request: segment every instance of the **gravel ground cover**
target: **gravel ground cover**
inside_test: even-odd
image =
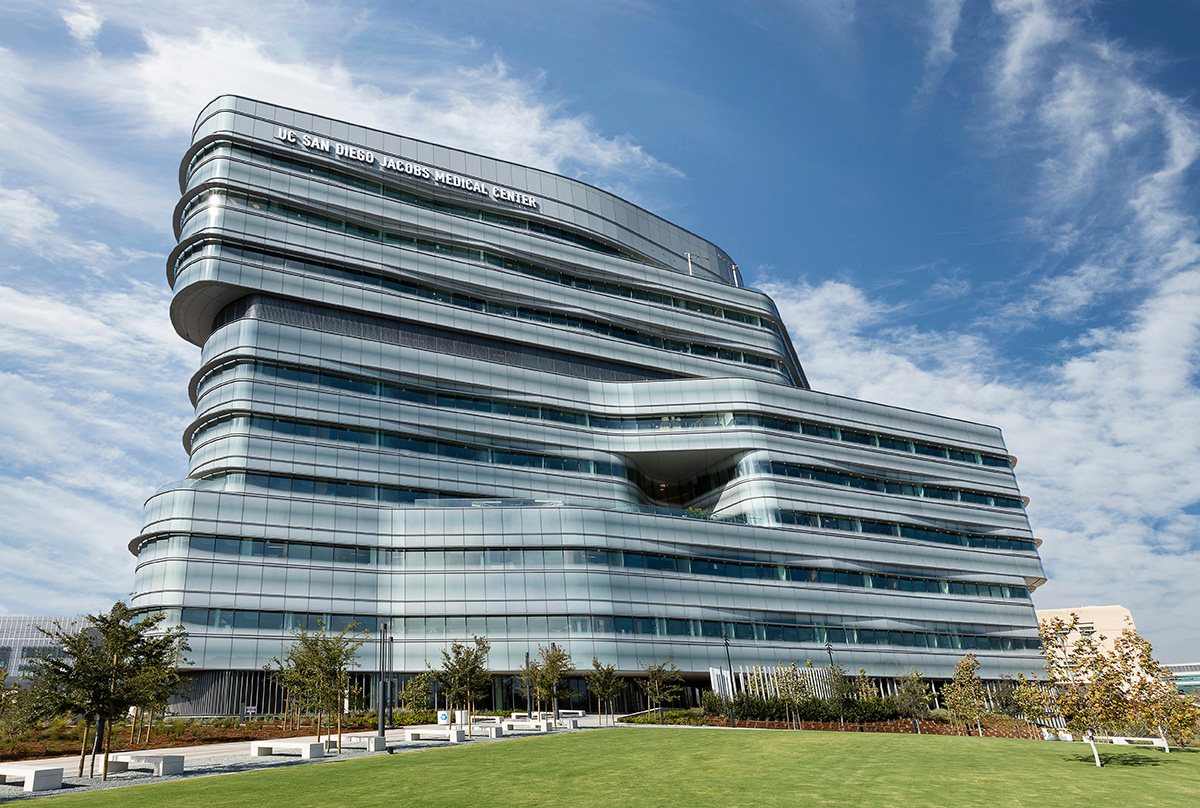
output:
[[[285,754],[251,758],[248,744],[244,744],[244,750],[227,754],[213,754],[211,750],[189,755],[187,750],[167,749],[161,750],[163,754],[185,754],[185,772],[179,775],[155,776],[149,768],[135,769],[110,773],[107,782],[99,779],[100,761],[96,765],[97,775],[94,779],[75,777],[77,758],[64,767],[63,787],[59,790],[29,792],[23,791],[23,784],[0,784],[0,803],[43,798],[57,795],[74,794],[221,775],[303,765],[320,765],[366,757],[387,756],[385,752],[366,752],[364,740],[356,743],[354,737],[349,737],[340,756],[335,754],[320,759],[304,760],[296,754]],[[426,741],[404,742],[401,732],[389,731],[389,748],[395,753],[450,746],[444,741]],[[492,742],[485,736],[476,736],[460,745],[470,745]],[[528,737],[520,735],[511,735],[502,740]],[[569,731],[559,730],[555,734]]]

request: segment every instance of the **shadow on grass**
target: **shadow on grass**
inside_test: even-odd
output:
[[[1145,767],[1154,767],[1177,762],[1178,759],[1173,759],[1163,752],[1157,757],[1136,752],[1118,752],[1100,751],[1100,758],[1104,766]],[[1095,767],[1095,762],[1090,751],[1076,755],[1064,756],[1064,761],[1082,763]]]

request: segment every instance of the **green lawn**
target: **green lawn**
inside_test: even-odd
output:
[[[1103,769],[1095,769],[1087,745],[993,739],[876,734],[660,728],[622,728],[421,751],[49,798],[52,804],[166,808],[170,806],[325,808],[332,806],[443,806],[461,808],[476,806],[774,806],[816,805],[1031,806],[1124,808],[1131,805],[1196,807],[1200,802],[1200,753],[1108,748]]]

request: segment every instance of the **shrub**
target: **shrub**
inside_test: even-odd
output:
[[[714,691],[710,690],[704,693],[701,698],[701,704],[703,712],[709,715],[720,716],[728,716],[730,704],[729,700],[721,696]]]
[[[890,696],[870,697],[853,700],[848,704],[845,716],[846,720],[871,722],[892,720],[900,717],[899,711],[894,698]]]
[[[706,717],[689,710],[672,710],[665,712],[663,716],[664,722],[669,725],[680,725],[707,726],[711,723]],[[646,724],[660,724],[658,710],[651,713],[632,717],[624,717],[618,720],[623,723]]]
[[[819,721],[826,722],[839,720],[837,713],[826,700],[816,696],[812,696],[798,703],[796,711],[800,721]]]

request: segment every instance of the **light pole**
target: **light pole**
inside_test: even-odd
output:
[[[834,664],[833,652],[833,648],[832,643],[828,642],[824,646],[829,656],[830,662],[830,667],[832,668]]]
[[[734,708],[734,698],[733,675],[729,641],[727,634],[723,633],[722,636],[727,656],[727,662],[729,666],[729,683],[730,687],[729,710],[729,717],[731,729],[736,727]]]
[[[532,713],[532,703],[530,685],[530,656],[528,650],[525,654],[524,678],[526,698],[527,702],[527,710],[526,712],[528,720],[533,720]]]
[[[379,625],[379,672],[377,702],[378,736],[374,739],[374,744],[368,744],[372,751],[386,751],[385,718],[385,670],[387,666],[387,645],[386,640],[388,632],[388,626],[386,622]]]

